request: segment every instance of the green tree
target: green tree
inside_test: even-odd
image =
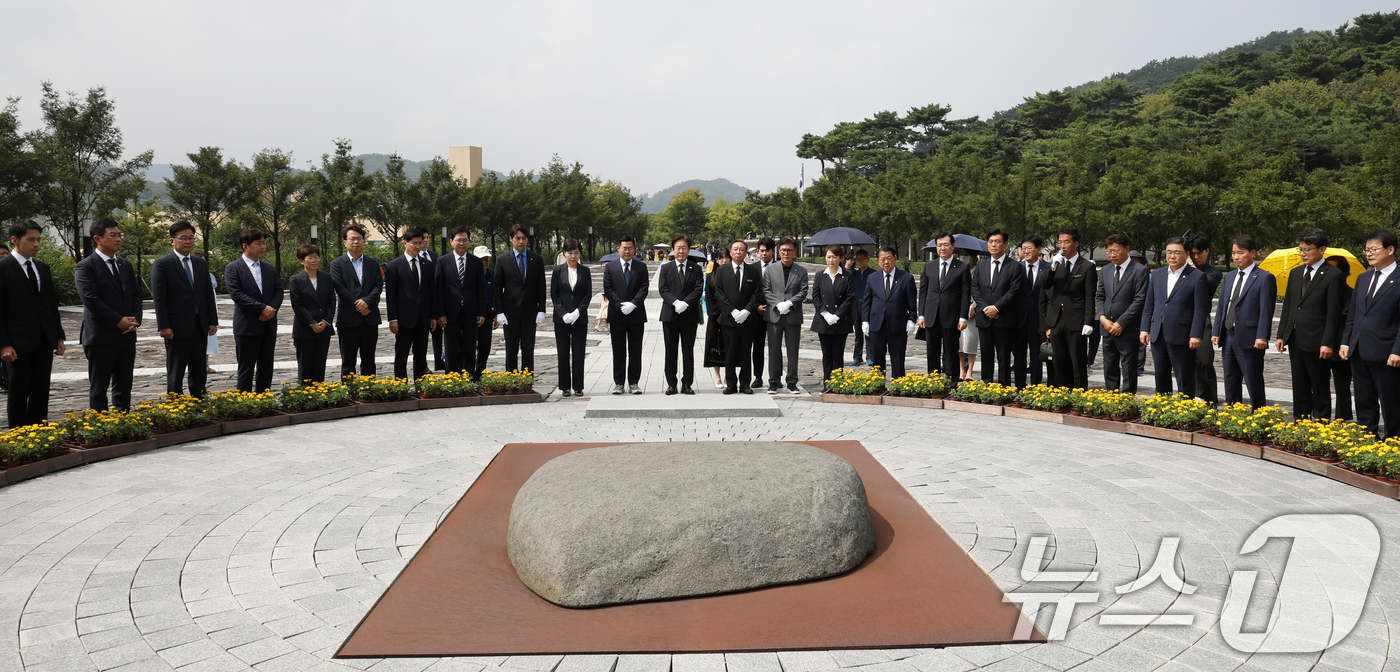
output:
[[[40,210],[39,193],[43,183],[41,165],[27,138],[19,132],[20,125],[17,113],[18,99],[11,98],[6,106],[0,110],[0,224],[14,220],[30,217]]]
[[[671,234],[684,234],[695,238],[702,235],[708,223],[709,211],[705,204],[705,199],[697,187],[682,191],[672,197],[662,216]]]
[[[454,177],[449,163],[440,157],[435,157],[421,171],[413,190],[411,221],[427,231],[429,241],[435,241],[444,228],[450,230],[458,225],[458,221],[470,221],[469,217],[464,217],[464,201],[467,188],[464,180],[460,185]]]
[[[144,267],[144,260],[147,255],[156,253],[163,249],[161,244],[169,239],[162,204],[159,199],[135,200],[126,206],[124,215],[118,220],[120,229],[124,237],[121,256],[133,262],[134,272],[144,297],[152,297],[149,281],[150,274]]]
[[[308,174],[299,172],[292,167],[292,155],[277,149],[267,149],[255,155],[250,169],[245,172],[244,189],[245,208],[241,211],[242,221],[266,233],[271,239],[276,267],[283,273],[281,254],[283,239],[293,225],[303,216],[306,202],[298,200],[306,184]]]
[[[389,156],[386,168],[371,175],[372,185],[367,197],[367,213],[374,228],[389,241],[395,257],[399,255],[399,241],[401,232],[410,224],[414,208],[415,184],[407,179],[404,170],[404,161],[396,152]]]
[[[595,244],[601,243],[604,248],[611,247],[611,243],[626,235],[630,235],[639,240],[645,240],[648,234],[650,221],[641,211],[642,205],[641,199],[633,195],[626,187],[615,181],[602,181],[594,179],[590,187],[594,216]]]
[[[1365,149],[1365,165],[1353,173],[1348,183],[1360,197],[1359,219],[1376,227],[1393,228],[1397,226],[1397,219],[1400,215],[1400,127],[1392,127],[1375,138]]]
[[[352,221],[365,213],[370,191],[373,185],[371,178],[365,172],[363,160],[351,157],[352,143],[347,139],[337,139],[334,155],[322,154],[320,170],[311,172],[306,185],[305,200],[311,214],[320,226],[322,236],[329,240],[334,240],[338,256],[343,250],[342,229]]]
[[[542,230],[553,233],[553,247],[560,248],[564,238],[586,239],[588,227],[594,224],[593,200],[590,194],[590,178],[583,173],[580,163],[566,165],[556,154],[539,174],[536,186],[538,198],[538,224]]]
[[[186,154],[193,166],[173,166],[173,177],[164,179],[166,188],[165,199],[169,202],[171,215],[188,220],[197,225],[203,240],[203,252],[209,256],[211,234],[223,220],[236,213],[242,206],[244,176],[242,167],[234,160],[224,160],[219,147],[201,147],[198,152]]]

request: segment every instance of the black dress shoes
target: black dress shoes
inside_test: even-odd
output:
[[[567,389],[566,389],[561,392],[561,397],[566,398],[568,398],[572,396],[572,391]]]
[[[728,386],[723,389],[723,394],[728,395],[735,394],[738,392],[734,386]]]
[[[745,386],[740,388],[740,393],[750,395],[754,394],[753,390],[750,386]]]
[[[690,395],[694,395],[695,393],[691,386],[687,384],[683,384],[680,390],[681,394]]]
[[[669,396],[670,395],[674,395],[678,393],[677,388],[673,385],[666,387],[664,394]]]

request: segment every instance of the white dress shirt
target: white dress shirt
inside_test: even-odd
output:
[[[415,270],[420,286],[423,280],[422,269],[422,265],[425,261],[422,257],[422,252],[418,257],[410,256],[407,252],[403,255],[408,262],[411,270]]]
[[[364,254],[357,258],[354,257],[347,252],[347,257],[349,257],[358,282],[363,286],[363,264]]]
[[[1167,291],[1167,296],[1170,297],[1175,286],[1186,266],[1184,263],[1179,269],[1172,271],[1168,265]]]
[[[241,258],[248,267],[253,277],[260,293],[263,291],[262,271],[260,262],[249,259],[245,253]]]
[[[578,274],[578,269],[574,267],[566,267],[567,277],[569,288],[573,290],[576,286]]]
[[[28,265],[32,264],[33,260],[25,257],[16,250],[11,253],[18,258],[21,268],[21,272],[27,279],[29,275]],[[33,266],[33,275],[35,279],[36,287],[42,288],[42,281],[37,266]]]

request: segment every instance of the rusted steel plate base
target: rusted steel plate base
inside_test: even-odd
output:
[[[378,657],[657,652],[704,652],[919,647],[1010,642],[1021,615],[1015,604],[1002,603],[1003,592],[858,441],[807,442],[848,460],[863,477],[876,531],[876,551],[851,573],[827,579],[722,595],[583,609],[561,608],[535,595],[517,577],[504,550],[509,511],[519,487],[546,461],[571,451],[614,443],[509,444],[503,448],[343,645],[338,658]]]

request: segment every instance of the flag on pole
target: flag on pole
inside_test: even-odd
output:
[[[801,170],[799,182],[799,190],[803,189],[805,182],[805,164],[801,164]]]

